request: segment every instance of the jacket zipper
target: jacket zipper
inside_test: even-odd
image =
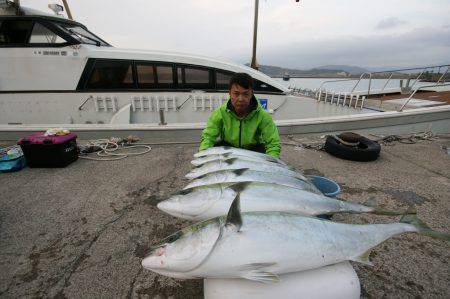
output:
[[[239,134],[239,148],[241,148],[241,142],[242,128],[242,119],[240,119]]]

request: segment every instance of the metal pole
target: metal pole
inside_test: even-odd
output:
[[[72,20],[73,20],[73,19],[69,6],[67,2],[67,0],[62,0],[64,6],[69,19]]]
[[[162,108],[160,108],[159,111],[160,122],[159,125],[166,125],[167,123],[165,121],[164,109]]]
[[[258,16],[258,12],[259,0],[255,0],[255,5],[254,24],[253,45],[253,51],[251,65],[252,68],[257,70],[258,69],[258,65],[256,59],[256,53],[257,35]]]

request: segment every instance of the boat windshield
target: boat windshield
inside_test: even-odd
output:
[[[68,24],[64,24],[62,23],[57,25],[61,28],[66,32],[79,41],[84,44],[91,44],[99,46],[110,46],[102,40],[91,33],[87,30],[80,26],[76,25]]]

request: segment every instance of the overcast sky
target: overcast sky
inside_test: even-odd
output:
[[[403,67],[450,63],[450,0],[302,0],[298,3],[293,0],[260,0],[257,59],[260,64],[304,69],[318,66],[342,64],[365,67]],[[91,0],[68,0],[74,19],[86,25],[92,31],[115,46],[120,47],[182,52],[223,58],[241,63],[249,62],[251,58],[253,26],[254,0]],[[47,3],[60,3],[60,0],[49,1],[41,0],[21,0],[22,5],[47,11]]]

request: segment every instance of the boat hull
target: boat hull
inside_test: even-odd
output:
[[[336,133],[344,131],[352,131],[362,133],[395,134],[402,134],[416,132],[432,131],[436,133],[448,133],[450,129],[450,105],[415,109],[398,112],[394,111],[369,113],[352,115],[301,119],[281,120],[275,121],[281,135],[310,135]],[[206,123],[176,123],[167,125],[149,124],[53,124],[31,125],[0,125],[0,140],[16,140],[20,137],[35,132],[44,131],[52,127],[63,127],[76,133],[82,139],[104,138],[106,136],[120,136],[135,135],[142,139],[150,140],[155,143],[170,142],[182,143],[199,142],[201,133]]]

